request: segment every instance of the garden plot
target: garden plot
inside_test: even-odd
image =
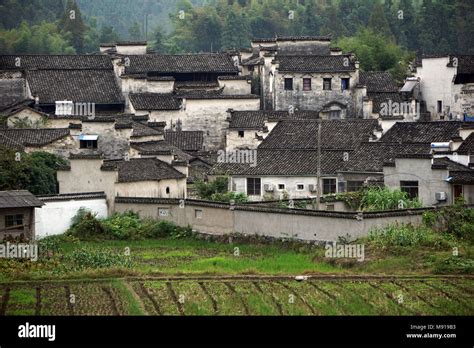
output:
[[[122,299],[118,295],[115,289],[108,283],[91,283],[89,284],[74,284],[70,286],[70,295],[68,296],[73,309],[74,315],[124,315]]]

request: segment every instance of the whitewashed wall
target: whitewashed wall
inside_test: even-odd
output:
[[[70,226],[71,220],[76,214],[78,210],[82,207],[86,208],[97,214],[100,218],[108,216],[106,200],[103,198],[98,199],[80,200],[45,202],[45,205],[41,208],[35,208],[35,217],[36,223],[35,227],[36,231],[36,238],[42,238],[51,235],[63,234]]]

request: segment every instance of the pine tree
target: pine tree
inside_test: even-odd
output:
[[[87,28],[84,23],[82,17],[80,10],[75,0],[68,0],[65,12],[59,23],[61,29],[65,32],[71,33],[71,43],[75,50],[79,54],[84,52],[84,35]]]
[[[141,31],[139,23],[136,20],[133,25],[129,28],[129,36],[131,40],[140,40],[141,38]]]
[[[392,37],[392,33],[386,17],[383,5],[377,2],[374,6],[369,20],[368,26],[375,32],[380,33],[388,37]]]

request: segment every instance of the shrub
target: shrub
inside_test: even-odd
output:
[[[170,222],[166,221],[157,221],[152,219],[148,219],[143,221],[142,226],[143,235],[147,238],[162,238],[167,237],[172,235],[177,227],[176,225]]]
[[[102,220],[102,225],[107,236],[112,239],[126,240],[129,239],[140,239],[144,237],[141,234],[141,222],[139,216],[135,213],[130,211],[121,214],[119,213],[115,213],[110,217]]]
[[[393,191],[386,187],[371,187],[364,190],[359,209],[363,211],[373,211],[390,210],[410,208],[419,208],[423,205],[416,199],[413,200],[409,199],[407,193],[399,190],[393,190]]]
[[[210,182],[205,182],[199,179],[194,185],[196,189],[198,197],[202,199],[210,200],[212,195],[220,193],[223,194],[228,191],[228,177],[217,177],[216,179]]]
[[[451,256],[442,260],[435,265],[434,272],[442,274],[453,273],[466,274],[470,274],[474,272],[474,259],[464,258],[460,256]]]
[[[425,226],[414,226],[411,224],[400,224],[396,223],[380,228],[376,228],[370,231],[368,237],[368,243],[378,249],[395,251],[420,246],[425,246],[437,249],[447,249],[452,245],[452,241],[433,231]]]
[[[89,268],[99,268],[122,267],[126,267],[128,268],[132,266],[132,261],[130,257],[122,254],[117,254],[110,251],[104,250],[92,250],[83,248],[83,249],[74,250],[71,254],[67,255],[66,259],[71,265],[74,270],[81,270]]]
[[[443,208],[436,215],[437,230],[446,233],[451,234],[459,238],[464,239],[471,243],[474,243],[474,209],[464,206],[464,200],[461,198],[456,200],[454,204]]]
[[[82,217],[81,219],[74,217],[72,221],[76,220],[76,224],[70,227],[66,233],[67,234],[75,237],[81,240],[98,239],[102,238],[106,235],[103,227],[100,221],[96,218],[96,214],[94,214],[89,211],[87,211]]]
[[[227,193],[215,193],[211,195],[210,200],[215,201],[221,202],[225,202],[230,203],[228,202],[233,201],[236,203],[248,202],[248,198],[245,193],[229,192],[225,192]]]
[[[37,244],[38,246],[39,256],[42,258],[49,258],[55,255],[60,253],[61,249],[60,247],[62,243],[77,243],[78,239],[70,235],[62,234],[60,235],[55,235],[46,237],[39,240]]]

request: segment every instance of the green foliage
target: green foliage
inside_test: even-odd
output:
[[[0,190],[12,190],[25,189],[36,195],[47,194],[53,194],[57,192],[57,185],[56,172],[59,166],[68,163],[63,158],[46,152],[21,153],[5,147],[0,146]]]
[[[82,248],[74,250],[72,253],[66,256],[66,262],[68,262],[73,270],[82,270],[91,268],[95,269],[100,268],[121,267],[130,268],[133,266],[132,259],[124,254],[118,254],[108,250],[102,250]]]
[[[382,228],[376,228],[370,231],[368,237],[368,241],[371,246],[377,249],[385,250],[391,252],[395,252],[408,249],[415,247],[428,247],[440,250],[447,250],[452,244],[452,240],[438,233],[434,232],[430,229],[424,226],[415,226],[411,224],[401,224],[395,223]]]
[[[423,205],[416,199],[413,200],[409,199],[407,193],[397,189],[393,191],[386,187],[371,187],[364,190],[359,209],[363,211],[377,211],[401,209],[414,208],[419,208]]]
[[[434,272],[441,274],[470,274],[474,273],[474,259],[470,258],[465,258],[461,256],[450,256],[440,261],[435,264]]]
[[[212,194],[210,200],[215,201],[222,202],[226,202],[228,203],[232,201],[235,203],[240,203],[247,202],[248,198],[246,194],[244,193],[231,192],[228,192],[224,193],[216,193]]]
[[[96,216],[89,211],[81,208],[72,220],[72,224],[66,235],[75,237],[81,240],[137,240],[163,238],[169,237],[174,238],[182,238],[190,235],[192,231],[188,228],[183,228],[175,225],[174,223],[166,221],[159,221],[149,218],[141,219],[137,213],[130,211],[123,213],[116,213],[109,217],[104,219],[97,219]]]
[[[210,200],[213,194],[221,193],[222,195],[228,191],[228,177],[217,177],[214,181],[207,182],[200,180],[195,183],[195,187],[199,198],[204,199]]]
[[[453,205],[444,207],[436,213],[433,213],[434,216],[424,219],[424,222],[434,227],[441,232],[450,234],[458,238],[466,240],[470,243],[474,243],[474,209],[465,206],[463,198],[458,198]]]

